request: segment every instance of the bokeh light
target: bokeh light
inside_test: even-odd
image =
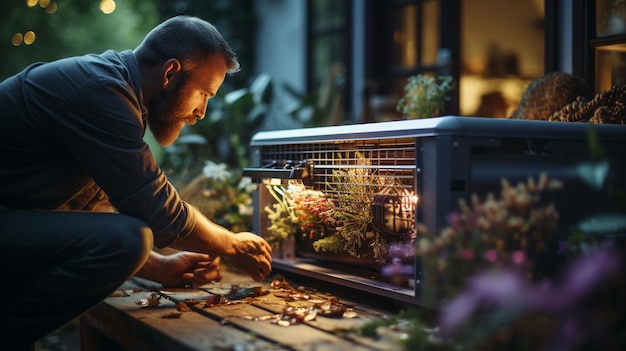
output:
[[[50,2],[50,0],[40,0],[39,2],[39,6],[42,8],[47,8],[49,6]]]
[[[26,5],[29,7],[33,7],[37,5],[39,1],[40,0],[26,0]]]
[[[12,44],[15,46],[19,46],[22,44],[23,40],[23,35],[20,33],[15,33],[12,38]]]
[[[101,0],[99,7],[101,11],[105,14],[109,14],[113,12],[115,10],[116,4],[114,0]]]
[[[57,8],[57,3],[54,1],[52,1],[46,8],[46,12],[50,14],[55,13],[58,7]]]
[[[35,41],[36,37],[34,31],[27,31],[24,35],[24,44],[29,45],[30,45]]]

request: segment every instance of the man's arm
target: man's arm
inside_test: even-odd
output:
[[[209,220],[195,208],[189,205],[190,211],[195,211],[194,215],[197,219],[195,227],[191,234],[177,240],[169,245],[170,247],[182,250],[206,253],[212,257],[222,257],[235,268],[251,276],[254,280],[259,281],[263,280],[271,271],[271,247],[264,239],[257,235],[252,233],[246,232],[236,234],[219,225]]]

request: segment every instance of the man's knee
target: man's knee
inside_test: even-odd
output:
[[[106,273],[107,278],[112,280],[127,279],[138,271],[143,265],[153,247],[153,232],[146,223],[134,217],[120,214],[112,215],[106,218],[98,217],[97,228],[92,227],[95,235],[90,236],[91,240],[96,240],[90,245],[90,250],[86,253],[89,261],[94,263],[93,268]]]
[[[137,271],[144,263],[153,247],[153,233],[149,226],[144,222],[137,218],[123,215],[119,215],[119,219],[117,225],[118,230],[116,231],[117,239],[117,250],[121,260],[125,260],[129,266],[135,266],[136,268],[133,273]]]

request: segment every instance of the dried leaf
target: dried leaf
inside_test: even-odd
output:
[[[159,305],[161,296],[156,293],[152,292],[153,293],[150,293],[146,299],[141,299],[135,302],[140,307],[150,307],[157,306]]]
[[[190,307],[184,302],[180,301],[176,303],[176,309],[180,312],[187,312],[191,310]]]

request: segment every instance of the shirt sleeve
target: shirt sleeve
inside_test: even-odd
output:
[[[144,130],[141,107],[134,91],[120,80],[102,81],[95,80],[91,86],[84,89],[79,94],[68,100],[66,105],[61,107],[64,113],[50,113],[44,123],[54,138],[104,191],[118,211],[144,220],[153,229],[156,247],[164,247],[179,238],[188,235],[193,229],[195,220],[187,204],[182,201],[175,189],[158,166],[148,146],[143,140]]]

